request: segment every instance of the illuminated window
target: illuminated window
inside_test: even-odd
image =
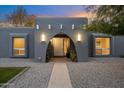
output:
[[[16,56],[24,56],[25,54],[25,38],[13,38],[13,54]]]
[[[110,38],[95,38],[95,43],[96,55],[110,55]]]

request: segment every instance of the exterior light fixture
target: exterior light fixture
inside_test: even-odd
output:
[[[51,38],[50,40],[51,44],[53,40]]]
[[[77,42],[81,42],[81,34],[79,32],[77,35]]]
[[[72,25],[72,30],[76,29],[75,28],[75,25],[73,23]]]
[[[49,23],[48,28],[50,31],[51,29],[51,25]]]
[[[36,28],[38,30],[40,28],[38,24],[37,23]]]
[[[63,29],[63,25],[61,23],[60,28],[61,29]]]
[[[45,34],[41,34],[41,42],[45,42],[46,40]]]

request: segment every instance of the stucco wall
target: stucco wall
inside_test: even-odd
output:
[[[124,36],[113,36],[113,56],[117,57],[123,55],[124,57]]]
[[[36,22],[37,22],[36,25],[37,23],[40,27],[40,29],[28,28],[0,28],[0,58],[7,58],[11,57],[10,46],[10,34],[14,33],[21,34],[28,34],[29,50],[29,58],[34,58],[39,61],[44,62],[45,62],[46,56],[46,54],[47,46],[51,38],[53,38],[55,35],[60,33],[61,32],[69,36],[73,41],[75,45],[77,53],[79,63],[80,62],[87,61],[87,60],[89,56],[93,56],[93,49],[94,51],[93,42],[92,34],[91,32],[87,32],[87,33],[80,28],[83,24],[87,24],[87,19],[83,18],[38,18]],[[124,36],[113,36],[112,35],[111,40],[112,56],[115,57],[120,57],[118,56],[124,55]],[[81,42],[77,42],[77,33],[80,33],[82,36],[82,40]],[[41,34],[45,34],[46,38],[46,40],[45,42],[41,42]],[[49,23],[52,27],[51,30],[48,29],[48,25]],[[61,24],[63,25],[63,29],[61,31],[60,27],[60,23]],[[72,24],[75,24],[75,28],[73,31],[72,27]]]
[[[29,58],[33,58],[34,56],[34,29],[32,28],[0,28],[0,58],[7,58],[11,57],[10,48],[11,48],[10,45],[11,45],[10,42],[10,34],[14,33],[19,34],[28,34],[28,36],[29,40],[28,38],[29,46]]]
[[[35,59],[37,59],[41,57],[41,61],[45,63],[46,55],[47,46],[51,38],[57,34],[61,32],[69,36],[73,41],[75,45],[77,53],[79,63],[81,61],[82,61],[86,60],[88,56],[88,44],[87,33],[84,33],[86,32],[81,30],[81,26],[84,24],[87,24],[87,19],[85,18],[39,18],[38,20],[37,18],[36,25],[37,23],[40,27],[40,29],[35,31]],[[76,39],[78,31],[82,36],[82,42],[80,43],[78,43]],[[41,35],[42,33],[45,34],[46,38],[46,42],[41,42]],[[51,30],[48,29],[48,25],[49,23],[52,27]],[[72,30],[72,24],[75,24],[75,30]],[[61,24],[63,25],[63,29],[61,31],[60,27],[60,23]]]

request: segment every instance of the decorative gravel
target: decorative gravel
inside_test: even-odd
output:
[[[68,63],[67,65],[69,72],[72,85],[75,88],[88,88],[86,87],[91,88],[113,88],[120,87],[124,88],[124,60],[123,58],[123,62],[120,62],[116,60],[118,62],[90,62],[74,63]]]
[[[53,63],[42,63],[38,66],[32,67],[22,75],[12,82],[8,87],[11,88],[47,88],[48,84],[51,74],[53,66]]]
[[[11,58],[0,58],[0,67],[32,67],[37,66],[41,64],[41,62],[36,62],[32,59],[25,59]]]
[[[124,88],[124,58],[89,58],[89,61],[87,62],[80,62],[76,63],[72,62],[67,62],[67,66],[68,68],[71,81],[73,87],[78,88],[88,87],[93,88],[97,87],[96,88],[100,87],[104,88],[105,87],[107,88],[112,87],[112,88],[116,87],[120,87]],[[0,67],[30,67],[30,69],[23,74],[10,84],[8,87],[19,88],[39,88],[48,87],[48,83],[50,78],[53,66],[54,63],[45,63],[35,62],[31,59],[0,59]]]
[[[0,61],[0,67],[30,67],[29,70],[28,70],[23,74],[17,78],[10,84],[6,87],[15,88],[44,88],[45,86],[45,89],[48,85],[49,80],[50,78],[54,63],[49,63],[35,62],[31,59],[17,59],[5,58],[1,58]]]

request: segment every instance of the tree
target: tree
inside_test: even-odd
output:
[[[97,15],[95,20],[89,25],[88,24],[87,30],[105,33],[115,35],[124,35],[124,25],[123,27],[124,23],[124,15],[123,17],[124,13],[124,6],[120,5],[112,5],[106,6],[108,5],[102,5],[104,6],[100,6],[96,9],[95,13],[96,11],[96,15]]]
[[[35,26],[35,22],[36,16],[34,15],[29,15],[27,18],[27,20],[25,24],[25,26],[30,27],[34,27]]]
[[[23,26],[26,20],[27,14],[27,13],[23,6],[17,6],[17,9],[13,11],[13,13],[7,16],[7,19],[13,24],[17,26]]]

